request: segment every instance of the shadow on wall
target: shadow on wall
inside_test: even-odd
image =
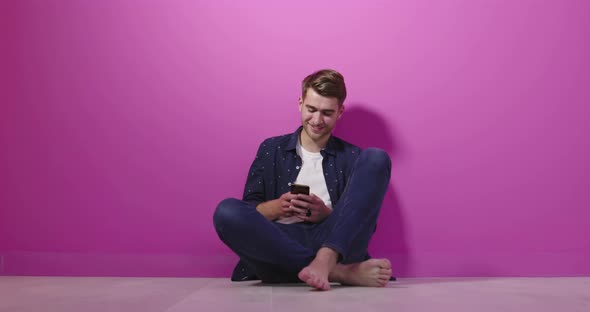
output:
[[[395,276],[407,276],[411,274],[411,263],[404,224],[403,213],[396,191],[391,183],[385,196],[378,221],[377,230],[372,239],[369,249],[373,257],[387,257],[391,260]],[[347,108],[335,131],[335,135],[362,148],[373,147],[381,148],[388,153],[392,160],[393,167],[395,168],[395,163],[400,154],[400,148],[395,138],[395,134],[388,123],[376,113],[366,109],[364,104],[353,103],[351,109]],[[395,172],[392,172],[392,180],[395,180]]]

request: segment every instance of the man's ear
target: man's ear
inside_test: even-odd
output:
[[[345,110],[345,106],[342,104],[339,109],[339,114],[338,118],[339,120],[342,116]]]
[[[299,97],[298,103],[299,109],[300,113],[301,112],[303,107],[302,107],[303,105],[303,101],[302,97]]]

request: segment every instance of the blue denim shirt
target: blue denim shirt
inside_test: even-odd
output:
[[[302,165],[302,160],[296,152],[296,147],[302,127],[299,127],[294,133],[270,138],[262,142],[258,150],[256,157],[251,166],[246,183],[243,196],[244,201],[257,205],[263,202],[279,198],[283,194],[290,191],[291,184],[295,182]],[[332,135],[329,139],[325,148],[321,151],[323,172],[333,208],[337,207],[338,200],[343,192],[351,170],[360,153],[361,149]]]

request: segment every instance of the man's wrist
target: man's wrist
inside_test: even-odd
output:
[[[260,213],[266,218],[271,221],[273,221],[279,218],[280,216],[280,206],[278,210],[274,202],[278,200],[270,200],[272,201],[263,202],[256,206],[256,210]]]

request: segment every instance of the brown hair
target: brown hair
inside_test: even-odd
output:
[[[305,98],[307,90],[311,88],[320,95],[326,97],[333,97],[338,99],[339,105],[342,105],[345,99],[347,94],[343,76],[337,71],[330,69],[324,69],[315,72],[307,76],[302,82],[302,99]]]

